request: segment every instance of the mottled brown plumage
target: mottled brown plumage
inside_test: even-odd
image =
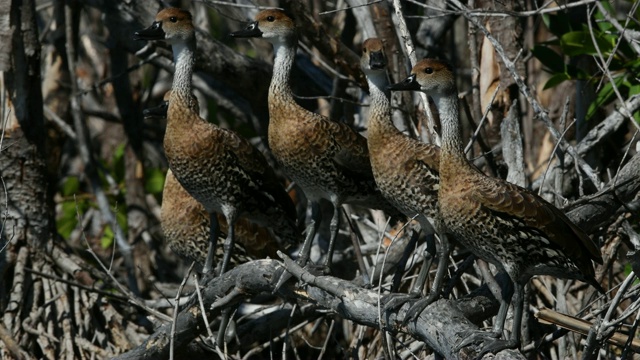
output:
[[[270,149],[289,177],[301,187],[309,200],[315,203],[321,199],[328,199],[334,206],[334,215],[331,222],[331,237],[326,265],[329,265],[335,239],[338,230],[339,208],[342,203],[357,204],[398,213],[381,195],[375,184],[370,163],[366,139],[345,124],[332,121],[321,115],[308,111],[296,103],[290,85],[290,75],[297,47],[297,37],[294,20],[283,11],[271,9],[262,11],[256,15],[256,20],[244,30],[230,34],[236,37],[258,37],[266,39],[273,44],[275,55],[273,76],[270,87],[268,100],[270,121],[268,131]]]
[[[209,242],[210,224],[209,215],[203,206],[192,197],[180,184],[169,169],[165,180],[161,210],[161,226],[167,243],[173,252],[182,258],[189,261],[195,261],[199,269],[203,266],[206,260]],[[276,258],[277,251],[282,249],[276,240],[266,228],[257,225],[242,217],[236,222],[235,245],[229,265],[241,264],[252,259],[269,258]],[[216,214],[222,238],[227,234],[228,228],[226,220],[222,214]],[[217,261],[222,261],[224,253],[221,248],[217,248],[216,257]]]
[[[386,68],[387,64],[382,42],[376,38],[369,38],[362,45],[361,67],[367,78],[369,86],[371,103],[369,111],[368,134],[368,146],[374,178],[384,197],[393,205],[409,217],[416,217],[427,236],[428,242],[425,261],[420,276],[410,294],[412,296],[420,295],[430,266],[435,255],[435,242],[433,236],[435,230],[433,226],[437,211],[437,197],[439,185],[439,176],[438,171],[440,150],[437,146],[423,143],[400,132],[393,124],[391,116],[391,107],[387,89],[388,83]],[[449,251],[449,245],[445,236],[441,234],[442,243],[437,273],[429,297],[420,303],[416,311],[420,312],[424,307],[437,298],[445,272]],[[395,300],[390,306],[394,307]]]
[[[223,213],[229,225],[228,235],[224,245],[225,255],[220,271],[225,271],[233,247],[235,223],[240,215],[258,224],[271,227],[277,235],[289,242],[296,242],[295,215],[294,206],[262,154],[245,139],[233,132],[210,124],[200,117],[197,111],[197,102],[192,93],[192,76],[195,57],[195,34],[190,13],[176,8],[160,10],[151,28],[135,33],[139,39],[152,40],[164,40],[172,45],[176,67],[169,103],[164,148],[171,169],[182,186],[197,200],[202,204],[210,215],[212,229],[210,237],[211,249],[205,269],[209,271],[214,252],[217,228],[215,213]]]
[[[461,347],[476,342],[484,342],[481,354],[519,345],[524,296],[524,286],[533,275],[548,275],[584,281],[601,290],[600,285],[596,282],[592,261],[603,263],[599,249],[589,236],[571,222],[560,210],[530,191],[502,180],[486,176],[470,164],[464,154],[459,121],[457,90],[452,70],[448,64],[432,59],[423,59],[414,66],[411,76],[401,83],[392,86],[391,90],[420,90],[432,97],[438,108],[442,125],[442,144],[440,160],[440,187],[438,195],[439,217],[448,232],[454,234],[458,241],[482,258],[505,270],[515,285],[515,293],[504,289],[499,313],[492,332],[476,333],[462,342]],[[496,341],[502,333],[509,303],[513,295],[514,305],[514,325],[509,341]]]
[[[199,270],[205,265],[209,243],[210,227],[210,219],[206,209],[185,190],[169,169],[166,175],[163,192],[161,208],[161,226],[167,245],[180,257],[190,262],[194,262]],[[232,266],[244,263],[252,259],[275,258],[278,250],[284,250],[268,230],[253,223],[244,218],[240,218],[236,223],[236,239],[230,262]],[[142,112],[146,118],[166,118],[171,90],[164,95],[164,102],[156,107],[146,109]],[[220,241],[224,241],[228,228],[225,217],[218,213],[216,215],[220,229]],[[217,262],[222,261],[224,253],[222,248],[217,247],[215,257]],[[199,112],[198,106],[193,111]]]

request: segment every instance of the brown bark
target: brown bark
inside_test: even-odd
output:
[[[18,262],[34,261],[35,255],[50,241],[53,218],[53,213],[48,192],[49,187],[44,156],[45,139],[42,107],[43,103],[40,85],[40,47],[35,15],[35,0],[15,0],[8,4],[10,22],[0,24],[0,33],[7,33],[9,28],[13,28],[9,66],[2,74],[4,82],[0,105],[4,134],[0,142],[0,176],[1,180],[0,201],[2,211],[0,222],[0,273],[3,278],[0,294],[2,301],[0,307],[3,311],[4,326],[9,334],[15,336],[22,333],[22,323],[25,312],[23,294],[22,290],[29,288],[30,282],[19,280],[23,274],[14,268]],[[9,274],[16,275],[9,279]]]

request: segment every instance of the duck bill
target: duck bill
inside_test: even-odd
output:
[[[160,118],[162,117],[166,117],[168,112],[168,101],[164,101],[164,102],[157,106],[149,108],[143,110],[143,115],[145,118],[150,117],[156,117]]]
[[[372,52],[370,53],[369,64],[370,68],[376,70],[380,70],[385,68],[386,66],[386,61],[383,53],[381,52]]]
[[[411,75],[404,80],[398,83],[388,86],[388,90],[394,91],[401,90],[410,90],[415,91],[420,90],[420,86],[416,79],[415,73]]]
[[[134,40],[161,40],[165,38],[165,32],[163,31],[161,23],[156,21],[149,27],[145,29],[134,32]]]
[[[251,22],[245,29],[230,33],[230,37],[245,38],[258,37],[262,37],[263,32],[259,30],[257,22]]]

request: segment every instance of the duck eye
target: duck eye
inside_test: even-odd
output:
[[[178,22],[177,21],[177,17],[173,16],[169,18],[170,21],[174,23]]]
[[[275,20],[274,16],[268,16],[267,19],[267,21],[272,22]]]
[[[428,68],[425,68],[424,72],[428,74],[432,74],[433,73],[433,69],[430,67],[426,67]]]

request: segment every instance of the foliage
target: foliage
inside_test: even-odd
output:
[[[552,75],[545,85],[544,89],[552,88],[567,80],[586,80],[596,84],[598,88],[596,98],[589,106],[587,114],[587,120],[593,117],[597,110],[610,103],[616,98],[615,88],[619,91],[621,96],[625,98],[640,94],[640,81],[638,77],[640,70],[640,60],[637,55],[613,25],[606,18],[598,8],[590,21],[595,25],[590,28],[588,24],[580,23],[573,23],[566,12],[560,12],[556,14],[545,14],[542,18],[548,30],[556,37],[552,40],[538,44],[532,49],[532,53]],[[601,71],[595,74],[591,74],[577,66],[575,59],[581,56],[590,56],[599,59],[599,64],[607,63],[607,68],[611,75],[611,79]],[[640,30],[640,23],[631,21],[626,30],[631,31]],[[609,14],[615,14],[615,10],[609,2],[601,2]],[[634,112],[635,120],[640,122],[640,112]],[[563,60],[568,57],[568,61]]]

